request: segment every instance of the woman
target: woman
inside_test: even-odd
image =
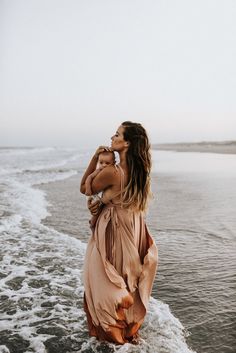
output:
[[[144,320],[157,266],[157,249],[153,239],[148,232],[144,219],[144,214],[150,192],[150,173],[151,167],[150,146],[146,132],[141,124],[126,121],[121,124],[116,133],[112,138],[111,149],[119,153],[120,162],[117,166],[112,165],[105,168],[92,180],[92,194],[103,191],[102,206],[87,247],[84,268],[84,284],[85,288],[84,305],[87,316],[89,331],[90,335],[100,339],[122,344],[133,341],[137,338],[139,329]],[[99,153],[110,148],[100,146],[92,158],[81,182],[81,192],[85,193],[85,180],[95,170]],[[92,206],[92,213],[96,215],[96,210]]]

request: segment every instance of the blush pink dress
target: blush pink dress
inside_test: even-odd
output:
[[[85,291],[84,300],[84,307],[87,317],[89,332],[90,336],[95,336],[100,340],[104,340],[121,344],[137,339],[139,329],[144,320],[149,300],[157,267],[157,248],[153,239],[149,233],[145,222],[143,212],[134,212],[122,207],[122,196],[118,202],[116,197],[106,201],[97,219],[87,246],[83,274]],[[124,172],[119,165],[115,167],[120,174],[121,186],[121,196],[124,188]]]

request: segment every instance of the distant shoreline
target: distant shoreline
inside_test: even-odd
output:
[[[169,151],[186,152],[198,152],[209,153],[230,154],[236,154],[236,141],[226,141],[216,142],[212,141],[214,142],[206,142],[190,143],[192,142],[186,143],[173,143],[153,144],[151,147],[152,149],[157,150]]]
[[[197,143],[191,142],[168,143],[156,144],[152,144],[151,147],[154,150],[172,151],[183,152],[199,152],[208,153],[231,154],[236,154],[236,140],[234,141],[211,141],[195,142]],[[42,146],[40,147],[28,146],[0,146],[0,150],[8,150],[27,149],[46,148]]]

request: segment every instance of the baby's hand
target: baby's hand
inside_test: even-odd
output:
[[[96,157],[98,157],[101,152],[108,151],[112,152],[113,150],[111,147],[107,146],[99,146],[96,151],[95,154]]]
[[[91,214],[94,216],[98,214],[101,206],[101,200],[97,199],[98,200],[94,200],[93,197],[89,197],[87,201],[87,206]]]

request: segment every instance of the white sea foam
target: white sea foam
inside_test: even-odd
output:
[[[38,224],[44,218],[49,215],[47,208],[48,203],[45,198],[45,192],[40,190],[34,189],[27,185],[22,184],[18,182],[12,182],[8,191],[5,192],[5,196],[11,201],[10,207],[10,211],[24,219],[30,222]]]
[[[0,219],[0,233],[3,232],[9,232],[14,229],[19,229],[19,225],[20,225],[22,220],[22,216],[21,216],[17,214],[15,215],[13,215]]]
[[[113,352],[126,353],[124,352],[131,353],[195,353],[187,345],[185,339],[186,333],[181,323],[171,312],[168,305],[151,297],[150,299],[149,308],[143,325],[140,330],[140,337],[137,345],[135,345],[128,343],[121,346],[117,346],[107,342],[107,347],[111,348]],[[102,344],[93,338],[91,338],[82,345],[81,353],[85,351],[86,353],[90,346],[94,352],[100,351]]]
[[[38,148],[34,149],[16,149],[4,150],[4,154],[0,149],[0,177],[14,174],[18,173],[30,172],[30,171],[34,172],[60,168],[69,165],[75,164],[75,166],[83,160],[83,155],[80,151],[73,149],[45,148]]]
[[[4,185],[4,189],[1,194],[1,198],[5,203],[8,216],[6,217],[3,216],[0,221],[0,232],[5,230],[8,231],[14,227],[18,226],[22,220],[23,220],[37,224],[44,218],[49,215],[47,209],[48,203],[45,197],[45,192],[32,187],[34,186],[68,178],[77,173],[77,170],[66,170],[44,169],[36,170],[38,169],[33,167],[26,173],[21,170],[19,174],[19,169],[9,168],[10,173],[6,173],[1,176],[1,180]],[[69,161],[78,157],[78,154],[68,158]],[[57,165],[67,163],[64,159],[61,163],[57,163]],[[51,167],[56,165],[51,163]],[[2,213],[4,214],[4,207]]]
[[[0,325],[0,330],[9,330],[13,332],[17,332],[22,338],[29,341],[35,352],[44,352],[44,348],[43,342],[54,335],[51,334],[37,334],[37,331],[43,326],[42,321],[50,322],[54,320],[66,330],[76,331],[81,329],[81,325],[84,321],[84,313],[77,305],[82,299],[82,294],[83,290],[80,277],[84,251],[84,247],[81,242],[40,225],[24,233],[15,231],[10,234],[4,233],[2,251],[5,255],[2,260],[2,273],[7,275],[0,280],[1,292],[1,296],[6,296],[10,301],[6,308],[6,312],[2,315]],[[16,313],[11,313],[11,307],[15,307]],[[45,311],[46,320],[42,319]]]
[[[27,155],[38,153],[40,154],[42,153],[46,153],[54,151],[58,148],[54,147],[46,147],[30,148],[25,147],[19,148],[9,148],[5,147],[7,148],[1,148],[0,151],[0,155],[4,155],[11,156],[16,155],[14,156]]]
[[[1,166],[0,171],[0,176],[3,176],[11,174],[22,173],[23,170],[18,168],[9,167],[7,168],[2,168]]]
[[[46,169],[46,170],[50,168],[51,169],[53,169],[65,166],[68,163],[75,161],[80,155],[81,154],[77,154],[73,156],[67,159],[52,163],[54,162],[50,161],[48,164],[44,163],[46,164],[39,163],[32,166],[27,167],[26,171],[41,171]]]

